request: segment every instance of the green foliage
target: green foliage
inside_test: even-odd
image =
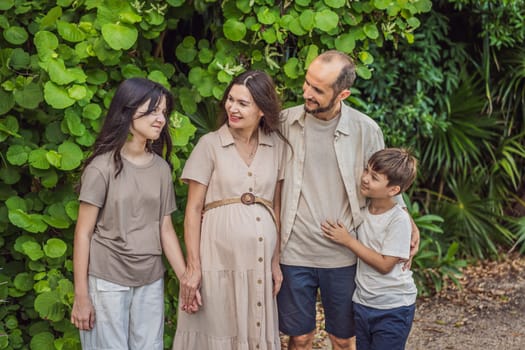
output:
[[[519,49],[525,40],[525,1],[521,0],[449,0],[449,2],[454,4],[458,10],[469,9],[473,18],[481,19],[481,30],[479,33],[479,37],[485,37],[489,39],[488,43],[492,48],[500,49],[504,47],[517,48]]]
[[[0,298],[8,302],[0,307],[0,349],[79,349],[78,333],[68,320],[73,299],[72,260],[73,227],[77,218],[78,202],[75,187],[78,183],[82,164],[95,140],[116,87],[123,79],[137,76],[150,78],[169,88],[176,96],[176,110],[170,119],[174,148],[173,158],[174,176],[178,175],[192,146],[190,142],[196,130],[189,118],[199,128],[198,134],[215,126],[216,104],[226,86],[235,74],[249,68],[266,70],[274,77],[283,98],[288,104],[297,103],[306,66],[319,52],[334,48],[346,52],[356,59],[359,76],[366,79],[372,77],[370,66],[378,54],[369,49],[390,43],[394,46],[414,41],[414,32],[421,24],[417,17],[431,8],[431,0],[350,2],[339,0],[312,1],[307,0],[280,2],[257,0],[136,1],[96,0],[26,1],[0,1],[0,141],[0,267]],[[166,278],[166,346],[170,347],[176,321],[178,285],[171,269]],[[176,191],[179,207],[184,208],[186,188],[176,180]],[[177,231],[182,234],[182,211],[173,214]]]
[[[430,214],[422,214],[422,210],[417,202],[410,202],[405,194],[404,199],[407,204],[407,209],[418,227],[420,231],[420,244],[419,251],[413,259],[412,268],[414,272],[413,276],[418,288],[418,295],[428,296],[440,291],[446,282],[451,281],[457,285],[459,285],[458,277],[461,277],[461,268],[466,266],[466,261],[457,257],[457,254],[459,246],[458,242],[444,243],[441,237],[443,233],[442,227],[445,220],[441,216]],[[446,252],[442,249],[448,245]]]
[[[444,113],[440,113],[449,104],[448,100],[459,83],[461,64],[468,59],[467,54],[461,46],[452,45],[448,37],[449,27],[445,16],[433,11],[422,20],[422,25],[414,36],[416,40],[413,44],[400,43],[397,50],[393,46],[373,47],[369,50],[375,59],[371,66],[375,73],[371,80],[358,82],[364,104],[362,108],[380,124],[385,133],[385,141],[387,145],[409,147],[419,150],[418,139],[422,137],[431,137],[435,129],[442,129],[446,126]]]

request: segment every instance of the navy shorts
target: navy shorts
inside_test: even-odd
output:
[[[352,298],[355,287],[355,277],[356,265],[338,268],[317,268],[281,265],[283,276],[283,283],[277,297],[279,316],[279,328],[282,333],[292,336],[306,335],[316,329],[316,303],[318,290],[320,291],[322,303],[325,315],[325,328],[327,332],[338,338],[346,339],[355,336]]]
[[[356,328],[356,340],[357,348],[361,350],[375,349],[376,350],[403,350],[409,335],[414,317],[415,311],[415,304],[391,309],[377,309],[365,306],[361,304],[355,303],[354,308]]]

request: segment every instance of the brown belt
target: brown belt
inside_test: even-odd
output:
[[[275,224],[276,220],[275,214],[273,208],[273,203],[265,199],[258,197],[251,193],[247,192],[238,197],[225,199],[224,199],[211,202],[205,205],[204,212],[222,206],[231,204],[240,203],[247,205],[260,204],[264,206],[268,211],[271,215]]]

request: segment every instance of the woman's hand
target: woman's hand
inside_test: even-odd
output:
[[[94,328],[95,320],[95,310],[92,304],[90,297],[88,296],[75,296],[71,317],[71,323],[75,325],[79,330],[83,330],[88,331]]]
[[[188,266],[185,271],[180,280],[181,290],[181,296],[182,310],[191,313],[197,312],[202,305],[202,300],[201,295],[199,289],[201,284],[202,274],[200,269],[194,269]]]

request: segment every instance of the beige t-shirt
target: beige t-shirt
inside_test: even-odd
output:
[[[124,168],[115,179],[115,167],[113,159],[113,153],[109,152],[95,158],[83,172],[79,200],[97,206],[100,210],[91,242],[88,273],[93,276],[126,286],[141,286],[157,280],[163,276],[164,270],[160,237],[160,229],[164,216],[169,215],[176,209],[171,170],[167,163],[156,154],[148,164],[138,166],[122,158]]]
[[[305,122],[305,137],[306,155],[304,163],[304,172],[296,219],[286,249],[282,254],[281,259],[282,264],[297,266],[312,266],[324,268],[334,268],[347,266],[355,264],[356,260],[355,255],[345,247],[325,238],[321,229],[321,223],[327,220],[334,222],[341,221],[347,228],[351,228],[352,216],[349,202],[338,166],[334,146],[334,134],[339,121],[339,117],[328,121],[323,121],[307,115]]]

